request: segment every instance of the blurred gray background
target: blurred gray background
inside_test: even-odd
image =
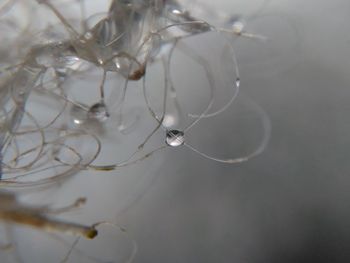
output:
[[[225,165],[203,159],[190,151],[176,149],[169,154],[158,170],[159,175],[139,201],[118,217],[118,222],[123,224],[137,241],[139,249],[135,262],[297,262],[350,262],[350,213],[349,209],[350,191],[350,122],[348,118],[350,110],[349,70],[350,38],[348,32],[350,8],[350,2],[346,0],[326,1],[282,1],[272,0],[253,18],[246,20],[248,30],[271,37],[271,44],[249,44],[249,40],[237,41],[236,50],[242,74],[242,91],[257,102],[269,115],[272,125],[271,141],[262,155],[245,163],[234,165]],[[225,1],[211,4],[229,13],[240,14],[240,7],[248,13],[254,10],[259,1]],[[228,124],[224,122],[220,128],[225,129]],[[272,59],[268,53],[277,55]],[[270,45],[270,51],[263,45]]]

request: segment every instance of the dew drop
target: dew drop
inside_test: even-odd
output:
[[[177,15],[182,15],[182,12],[180,10],[176,9],[172,9],[171,12],[172,14]]]
[[[69,70],[73,70],[76,71],[80,70],[81,71],[86,70],[89,68],[89,64],[85,61],[76,56],[70,55],[66,55],[68,56],[63,56],[58,58],[59,63],[60,67],[58,67],[58,71],[59,70],[66,73],[68,69]]]
[[[245,22],[242,18],[241,16],[236,14],[237,15],[233,15],[226,20],[227,25],[231,27],[234,33],[238,34],[238,35],[242,33],[244,30],[245,26]]]
[[[170,146],[175,147],[183,145],[185,141],[184,134],[184,132],[177,130],[169,130],[171,131],[167,131],[166,136],[166,144]]]
[[[243,21],[237,20],[233,22],[232,25],[233,32],[237,34],[241,34],[243,31],[245,26]]]
[[[91,40],[93,38],[93,34],[89,31],[85,33],[84,38],[87,40]]]
[[[82,125],[87,119],[87,117],[86,110],[82,107],[75,105],[73,105],[70,110],[70,114],[72,119],[74,123],[74,124],[78,125]]]
[[[102,102],[100,102],[91,106],[88,112],[88,117],[92,119],[95,119],[99,121],[104,121],[108,119],[109,115],[106,105]]]
[[[237,88],[239,88],[241,83],[240,78],[237,78],[235,82]]]

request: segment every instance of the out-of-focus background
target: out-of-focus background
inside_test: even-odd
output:
[[[350,262],[350,256],[350,209],[349,205],[350,195],[350,142],[349,99],[350,37],[348,33],[350,2],[345,0],[329,1],[276,1],[272,0],[251,20],[247,19],[247,29],[262,35],[271,35],[270,44],[278,50],[279,56],[270,58],[263,44],[250,44],[251,40],[239,40],[235,45],[242,76],[242,92],[259,103],[271,119],[272,131],[270,143],[262,155],[245,163],[234,165],[226,165],[206,160],[187,150],[181,149],[169,152],[159,168],[157,178],[142,199],[119,217],[119,221],[127,227],[138,242],[139,251],[134,262],[325,262]],[[209,4],[228,13],[240,14],[240,8],[247,12],[254,12],[261,1],[222,1]],[[226,129],[231,123],[226,119],[219,128]]]
[[[199,123],[189,134],[189,142],[206,153],[223,154],[226,158],[232,152],[238,156],[245,143],[256,142],[262,132],[259,122],[259,116],[252,105],[258,104],[266,113],[272,125],[271,138],[263,154],[246,162],[237,164],[224,164],[206,159],[184,147],[167,149],[136,165],[107,173],[82,172],[62,187],[39,194],[41,201],[66,204],[79,196],[87,196],[88,202],[85,209],[61,217],[78,218],[85,223],[106,220],[118,223],[127,230],[127,235],[137,242],[138,250],[133,262],[235,262],[239,263],[344,262],[350,262],[350,201],[350,122],[348,118],[350,111],[350,75],[348,71],[350,64],[350,37],[348,33],[350,2],[346,0],[323,1],[279,0],[226,1],[204,2],[196,1],[191,4],[194,10],[204,4],[211,10],[232,16],[232,20],[241,19],[247,32],[265,36],[267,40],[242,38],[234,38],[234,45],[241,76],[241,92],[232,107],[221,116]],[[57,241],[40,233],[34,244],[31,231],[21,227],[16,229],[14,237],[24,257],[24,262],[50,262]],[[118,242],[111,238],[91,246],[103,255],[104,251],[129,254],[131,249],[130,241],[117,231]],[[107,146],[110,159],[116,159],[131,144],[135,147],[143,134],[136,133],[128,142],[121,139],[119,146],[114,148]],[[194,84],[198,85],[187,99],[188,106],[192,98],[196,101],[201,82],[192,74]],[[151,119],[141,121],[144,128],[150,130],[155,124]],[[84,257],[73,255],[72,262],[84,261]],[[180,85],[184,81],[179,74],[173,83]],[[162,143],[165,135],[160,132],[156,137]],[[198,48],[205,45],[205,41],[198,41]],[[42,251],[39,261],[36,249]],[[119,261],[126,260],[124,254]]]

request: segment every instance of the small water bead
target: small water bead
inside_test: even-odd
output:
[[[87,40],[91,40],[93,38],[93,34],[89,31],[85,33],[84,38]]]
[[[236,78],[235,84],[237,88],[239,88],[241,84],[240,78]]]
[[[85,108],[85,107],[80,106],[76,105],[73,105],[70,110],[70,114],[73,121],[75,125],[81,125],[86,122],[87,118],[87,112]]]
[[[232,15],[232,16],[227,18],[226,21],[226,25],[230,26],[232,29],[234,33],[239,34],[243,32],[246,24],[245,25],[245,21],[242,18],[242,16],[235,14],[237,15]]]
[[[118,72],[126,78],[130,79],[131,80],[138,80],[145,75],[145,67],[134,60],[128,57],[118,57],[112,60],[116,71]]]
[[[239,20],[235,20],[237,21],[233,21],[232,26],[233,32],[237,34],[241,34],[244,30],[245,25],[243,21]]]
[[[91,106],[88,112],[88,117],[92,119],[95,119],[99,121],[103,121],[107,120],[109,116],[110,116],[108,112],[107,107],[102,101]]]
[[[167,131],[166,136],[166,144],[172,147],[177,147],[183,145],[185,141],[184,132],[177,130],[169,130],[171,131]]]
[[[166,18],[170,20],[171,22],[175,24],[180,23],[185,23],[182,25],[178,27],[184,31],[193,34],[201,33],[206,32],[211,30],[210,26],[206,23],[195,23],[199,20],[191,16],[190,12],[189,12],[185,9],[176,1],[169,1],[169,3],[166,3],[165,10],[165,14]],[[187,25],[185,24],[188,23]]]
[[[66,56],[62,56],[57,58],[58,63],[60,67],[56,67],[56,69],[61,71],[66,72],[69,70],[78,71],[82,71],[86,70],[91,66],[88,62],[83,60],[76,56],[72,55],[68,55]]]

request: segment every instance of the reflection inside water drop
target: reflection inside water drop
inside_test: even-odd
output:
[[[77,105],[73,105],[70,110],[70,115],[74,123],[74,124],[78,125],[82,125],[87,119],[87,114],[86,110],[82,107]]]
[[[92,119],[95,119],[99,121],[103,121],[107,120],[109,116],[110,116],[108,112],[107,107],[102,101],[91,106],[88,112],[88,117]]]
[[[183,145],[185,141],[184,134],[184,132],[177,130],[171,130],[166,133],[166,144],[170,146],[175,147]]]

